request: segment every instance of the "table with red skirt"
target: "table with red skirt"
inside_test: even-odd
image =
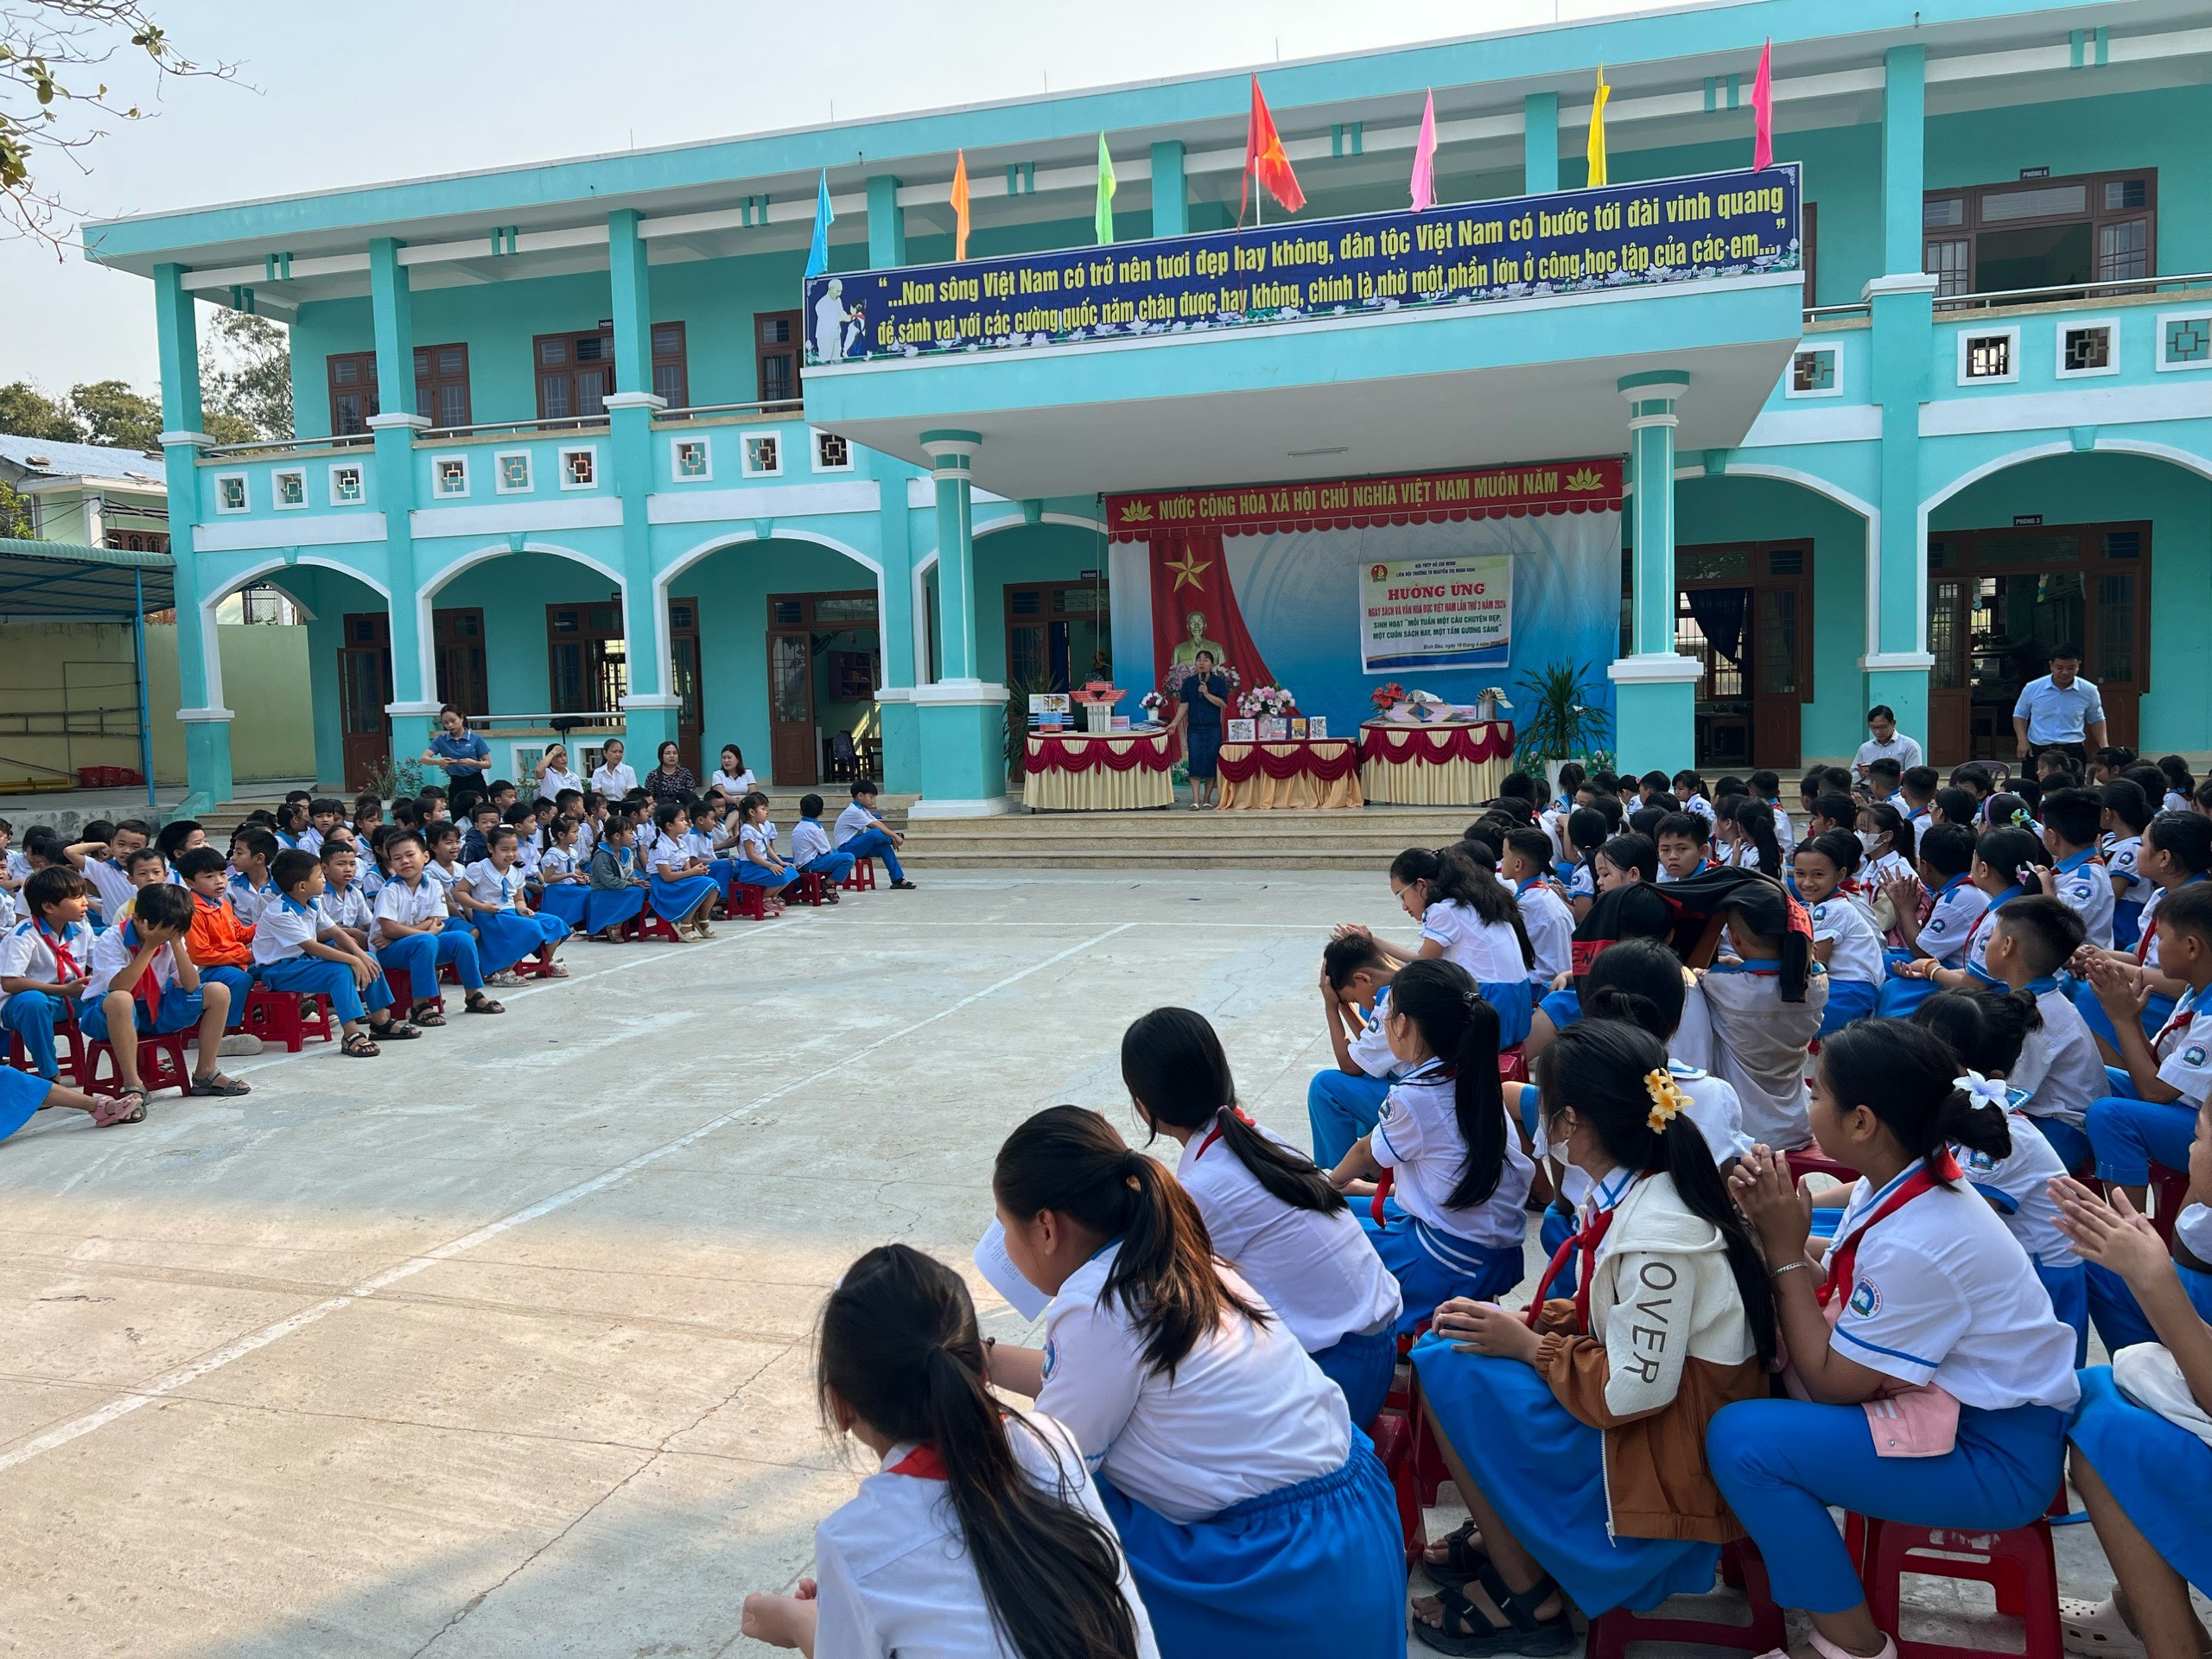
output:
[[[1219,806],[1224,810],[1331,810],[1363,806],[1357,741],[1348,738],[1306,738],[1222,743],[1218,756]]]
[[[1362,725],[1360,783],[1369,803],[1415,805],[1479,805],[1496,798],[1512,762],[1516,730],[1509,722],[1441,722],[1426,725],[1374,720]]]
[[[1031,810],[1118,810],[1168,807],[1174,800],[1173,769],[1178,756],[1171,732],[1164,730],[1109,733],[1031,733],[1027,736],[1023,803]]]

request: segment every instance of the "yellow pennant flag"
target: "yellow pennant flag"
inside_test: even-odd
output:
[[[1601,186],[1608,183],[1604,117],[1611,91],[1605,79],[1601,64],[1599,69],[1588,134],[1586,152],[1588,168],[1586,183],[1590,186]]]
[[[950,200],[956,216],[956,261],[965,260],[970,226],[969,185],[963,149],[958,152]]]

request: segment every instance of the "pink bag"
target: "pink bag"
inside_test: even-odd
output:
[[[1955,1449],[1961,1403],[1946,1390],[1936,1385],[1893,1382],[1863,1404],[1877,1456],[1890,1458],[1929,1458],[1946,1455]],[[1810,1396],[1785,1357],[1782,1376],[1785,1388],[1793,1399],[1809,1402]],[[1839,1296],[1822,1310],[1833,1330],[1845,1303]]]

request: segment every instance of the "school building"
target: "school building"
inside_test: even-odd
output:
[[[1335,728],[1366,714],[1349,567],[1322,569],[1299,536],[1406,528],[1414,554],[1447,556],[1486,523],[1513,563],[1513,638],[1497,667],[1433,676],[1445,696],[1571,659],[1617,714],[1618,756],[1637,766],[1783,767],[1849,755],[1870,702],[1889,702],[1939,762],[2010,752],[2012,700],[2056,643],[2079,641],[2119,741],[2152,750],[2212,748],[2212,29],[2183,0],[1746,0],[1268,67],[1257,78],[1307,200],[1241,209],[1252,78],[1239,72],[120,219],[86,227],[91,257],[150,279],[161,337],[166,458],[190,780],[200,798],[230,795],[234,705],[213,619],[227,595],[272,585],[305,614],[318,774],[351,783],[422,748],[443,701],[486,716],[502,765],[563,730],[584,751],[620,732],[641,773],[667,737],[702,776],[730,741],[765,779],[804,785],[869,766],[927,816],[986,813],[1004,802],[1008,697],[1109,677],[1135,700],[1202,635],[1300,671]],[[201,435],[194,303],[207,299],[291,326],[297,442],[226,449]],[[1287,514],[1179,543],[1141,521],[1177,491]],[[1592,498],[1471,504],[1426,480],[1512,476]],[[1437,207],[1408,219],[1408,176],[1432,94]],[[1753,168],[1753,72],[1770,41],[1773,163]],[[1585,152],[1601,66],[1609,178],[1592,188]],[[832,207],[825,280],[803,281],[823,180]],[[1102,132],[1115,177],[1109,248],[1096,227]],[[955,260],[955,170],[967,183],[968,258]]]

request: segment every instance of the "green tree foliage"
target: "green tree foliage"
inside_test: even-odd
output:
[[[85,442],[143,451],[157,448],[162,421],[158,400],[137,391],[121,379],[109,379],[77,385],[71,391],[70,407],[86,434]]]
[[[29,500],[4,482],[0,482],[0,538],[33,539],[34,531]]]
[[[200,369],[206,430],[223,442],[285,439],[294,436],[292,385],[288,330],[257,315],[218,308],[201,353]]]
[[[65,402],[53,397],[29,382],[19,380],[0,386],[0,433],[53,442],[84,442],[84,429],[69,410]]]

